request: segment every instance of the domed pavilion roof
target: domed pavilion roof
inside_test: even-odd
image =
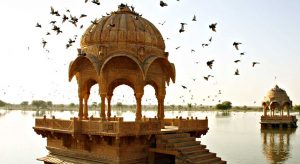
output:
[[[126,5],[122,4],[118,6],[118,11],[111,12],[110,14],[99,19],[89,26],[85,32],[82,36],[81,41],[81,49],[87,54],[93,54],[104,53],[104,48],[108,48],[111,50],[108,52],[114,52],[114,49],[120,50],[121,49],[135,51],[144,51],[140,53],[148,54],[146,52],[159,56],[164,56],[165,44],[162,36],[158,29],[149,21],[133,10],[132,10]],[[140,60],[142,60],[147,56],[139,56]],[[137,54],[136,52],[132,54]]]
[[[282,105],[285,103],[291,103],[291,101],[285,90],[284,90],[277,86],[279,85],[274,85],[276,86],[269,91],[268,92],[264,99],[265,102],[276,102]]]

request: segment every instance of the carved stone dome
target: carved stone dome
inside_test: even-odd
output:
[[[263,101],[268,102],[276,102],[280,104],[281,105],[283,105],[285,103],[291,103],[291,100],[290,100],[288,95],[287,95],[286,91],[280,88],[276,85],[274,85],[276,86],[269,91],[268,92],[264,99],[266,99]]]
[[[122,49],[131,50],[133,54],[139,54],[138,58],[141,59],[145,58],[144,54],[148,54],[160,56],[164,56],[165,44],[162,36],[158,29],[149,21],[143,17],[133,10],[132,10],[126,5],[121,4],[118,9],[118,11],[112,12],[107,16],[103,16],[101,19],[97,20],[87,28],[81,39],[81,49],[87,54],[92,54],[94,55],[107,52],[122,51]]]

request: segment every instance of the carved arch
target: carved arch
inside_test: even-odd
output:
[[[122,54],[114,54],[116,55],[112,55],[107,58],[106,58],[101,67],[100,71],[100,75],[102,75],[103,71],[103,70],[108,62],[114,58],[119,57],[124,57],[128,58],[134,62],[135,64],[136,62],[136,64],[140,70],[143,77],[143,79],[145,79],[145,75],[140,63],[137,58],[133,57],[132,55]]]
[[[157,60],[161,61],[162,67],[167,73],[167,81],[168,79],[167,83],[169,83],[169,79],[171,78],[174,84],[175,82],[176,75],[175,68],[174,64],[170,63],[167,59],[167,58],[155,56],[152,56],[148,58],[144,61],[144,67],[145,77],[147,77],[147,74],[151,65]]]
[[[93,67],[97,74],[98,76],[99,74],[99,65],[97,59],[91,56],[80,56],[78,57],[74,60],[75,61],[70,62],[69,67],[69,81],[71,81],[75,74],[81,69],[80,64],[86,61],[88,61]]]

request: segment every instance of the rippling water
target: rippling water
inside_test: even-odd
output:
[[[300,163],[300,157],[298,153],[300,150],[300,142],[299,138],[300,134],[297,129],[293,131],[289,130],[267,130],[261,131],[259,122],[262,113],[258,112],[229,112],[225,113],[219,112],[185,112],[175,111],[165,113],[165,117],[175,117],[177,116],[188,117],[192,116],[200,118],[208,117],[209,121],[209,130],[207,134],[199,139],[211,151],[217,153],[217,155],[229,163],[238,164],[242,163],[245,164],[282,163],[288,163],[295,164]],[[77,112],[60,112],[10,111],[0,109],[0,128],[1,132],[0,139],[0,163],[7,164],[13,164],[20,163],[29,164],[36,163],[43,164],[35,159],[47,155],[46,144],[46,139],[38,135],[33,131],[34,121],[34,117],[45,115],[49,116],[54,115],[58,118],[67,118],[77,116]],[[112,112],[112,115],[123,116],[125,121],[131,121],[135,119],[135,113],[129,111],[125,112]],[[142,113],[148,117],[154,117],[157,112],[150,111]],[[99,116],[99,112],[89,112],[95,116]]]

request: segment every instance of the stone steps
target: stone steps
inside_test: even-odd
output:
[[[196,138],[192,137],[191,138],[189,133],[173,133],[175,134],[170,134],[158,135],[157,138],[157,146],[158,148],[162,148],[166,150],[173,150],[178,151],[180,155],[179,154],[178,159],[182,160],[186,160],[186,163],[205,164],[226,164],[226,161],[222,161],[221,158],[217,157],[216,154],[211,152],[207,149],[206,150],[206,145],[201,145],[200,141],[196,141]]]
[[[184,142],[189,141],[195,141],[196,138],[194,137],[186,137],[182,138],[176,138],[168,139],[167,142],[170,143]]]

